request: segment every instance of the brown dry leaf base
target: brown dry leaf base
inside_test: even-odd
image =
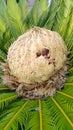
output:
[[[66,77],[68,67],[67,63],[68,65],[68,60],[59,71],[58,71],[51,77],[46,81],[45,81],[41,84],[36,83],[35,85],[31,84],[28,85],[24,83],[19,83],[18,79],[10,74],[10,70],[8,66],[7,62],[3,63],[0,63],[0,69],[1,67],[4,72],[4,75],[1,76],[2,81],[3,79],[3,84],[5,85],[12,90],[15,89],[17,94],[20,96],[22,96],[29,99],[32,99],[45,98],[48,96],[53,96],[56,92],[56,91],[61,89],[63,86],[64,81],[65,83]]]

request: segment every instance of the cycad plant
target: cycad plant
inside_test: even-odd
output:
[[[10,91],[7,87],[3,85],[2,80],[0,80],[0,130],[73,130],[73,0],[52,0],[50,5],[48,5],[48,0],[35,0],[35,2],[31,10],[28,8],[28,4],[27,0],[17,0],[19,1],[13,0],[7,0],[7,5],[4,0],[0,0],[0,62],[4,62],[6,61],[8,49],[12,42],[13,43],[17,38],[17,37],[24,33],[27,30],[35,26],[44,27],[48,29],[53,30],[57,32],[61,35],[65,42],[69,52],[69,67],[67,75],[67,79],[63,86],[63,88],[61,91],[57,91],[57,93],[52,97],[48,97],[44,99],[30,100],[31,99],[27,100],[25,98],[19,97],[18,96],[14,91]],[[0,71],[0,76],[4,74],[1,68]]]

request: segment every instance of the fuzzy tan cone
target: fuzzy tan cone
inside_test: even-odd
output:
[[[1,67],[3,70],[4,71],[4,75],[1,77],[3,81],[4,85],[8,86],[11,89],[15,89],[19,96],[22,96],[31,99],[45,98],[48,96],[53,96],[57,90],[61,89],[66,79],[66,75],[68,67],[67,62],[68,64],[68,57],[67,59],[68,52],[64,42],[60,35],[56,32],[48,30],[44,28],[36,27],[34,27],[22,35],[18,37],[18,38],[10,47],[8,51],[7,60],[5,63],[1,63]]]

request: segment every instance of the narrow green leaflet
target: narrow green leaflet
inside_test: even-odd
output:
[[[6,59],[6,55],[5,52],[3,52],[0,48],[0,61],[4,61]]]
[[[48,106],[46,102],[46,100],[39,100],[39,106],[40,110],[39,110],[40,124],[40,130],[44,130],[42,129],[46,130],[44,129],[50,130],[48,129],[53,130],[57,130],[57,129],[56,125],[55,125],[53,120],[50,114],[50,111],[48,111]],[[50,100],[49,99],[49,101],[50,101]]]
[[[72,8],[70,16],[70,21],[69,19],[68,27],[66,31],[65,37],[65,41],[68,43],[71,43],[71,41],[73,45],[73,8]]]
[[[16,37],[21,34],[22,34],[23,30],[21,16],[21,11],[19,6],[16,1],[17,0],[7,0],[7,10],[10,23],[10,28],[13,35],[14,36],[15,34]]]
[[[18,128],[18,121],[19,123],[20,129],[24,130],[23,129],[23,128],[28,130],[29,122],[31,117],[29,116],[31,112],[31,111],[35,110],[36,106],[36,100],[35,102],[33,101],[26,100],[22,99],[18,100],[17,99],[14,103],[10,104],[8,108],[5,110],[4,109],[4,113],[1,113],[0,118],[0,129],[2,130],[2,129],[6,130],[10,130],[11,128],[17,130]],[[4,114],[6,114],[5,118],[3,118],[4,116]]]
[[[26,20],[25,20],[29,13],[28,4],[27,0],[19,0],[19,3],[18,3],[21,10],[21,18],[23,25],[22,24],[23,28],[23,32],[25,32],[28,28],[28,24],[26,24]]]
[[[66,92],[63,92],[63,93],[58,93],[58,94],[57,93],[55,98],[56,102],[58,103],[56,104],[60,111],[60,110],[64,117],[65,117],[68,123],[70,125],[70,127],[72,127],[73,128],[73,118],[72,117],[73,117],[73,103],[72,102],[73,102],[73,96],[70,97],[69,94],[66,94]],[[65,125],[65,126],[67,126]],[[65,94],[65,95],[64,94]],[[57,104],[58,104],[58,105]],[[64,125],[64,124],[63,124]],[[71,129],[71,128],[70,129]]]
[[[4,21],[1,19],[0,20],[0,30],[2,33],[6,31],[6,29]]]
[[[67,83],[68,82],[69,83],[73,82],[73,76],[69,76],[69,77],[66,82]]]
[[[48,1],[47,0],[43,0],[43,1],[42,0],[35,0],[35,2],[26,19],[27,24],[31,27],[33,26],[36,26],[41,23],[39,23],[39,19],[42,20],[41,16],[42,17],[43,14],[47,9],[48,8]],[[40,18],[41,18],[41,19]],[[40,22],[41,22],[41,21]]]
[[[69,72],[69,76],[73,76],[73,67],[71,68],[70,68],[68,72]]]
[[[50,111],[51,111],[51,114],[55,124],[56,124],[56,126],[59,129],[60,128],[60,130],[63,130],[63,129],[70,129],[71,130],[73,129],[73,124],[72,121],[70,117],[68,117],[68,115],[67,116],[66,109],[64,111],[63,106],[60,106],[63,105],[62,102],[65,103],[61,99],[62,96],[58,95],[58,98],[57,98],[57,96],[56,96],[56,99],[55,98],[51,97],[51,100],[53,102],[53,106],[51,104],[49,104],[50,105]],[[60,105],[60,102],[61,102],[61,105]],[[66,108],[66,105],[65,105],[65,108]],[[58,99],[58,102],[57,99]],[[63,99],[63,100],[65,100]],[[53,109],[55,109],[53,110]],[[60,98],[59,98],[60,97]],[[67,99],[67,98],[66,98]],[[60,99],[60,100],[59,99]],[[60,100],[61,100],[61,101]],[[49,106],[48,107],[49,107]],[[71,112],[72,112],[72,111]]]
[[[10,29],[6,29],[6,30],[2,35],[0,42],[0,47],[1,51],[5,51],[2,53],[7,53],[7,49],[6,46],[11,46],[9,45],[13,42],[10,40],[14,38],[12,36],[11,38],[11,33]]]
[[[54,23],[53,30],[55,30],[59,32],[64,39],[65,34],[66,36],[66,31],[68,28],[69,21],[70,17],[70,14],[72,10],[73,6],[73,1],[71,0],[62,0],[61,3],[61,4],[57,13]]]
[[[11,103],[11,101],[15,100],[18,96],[14,93],[10,92],[6,92],[6,91],[4,93],[4,89],[6,90],[6,88],[2,88],[0,88],[0,93],[1,91],[0,96],[0,109],[4,109],[3,108]],[[3,91],[3,92],[2,93],[2,91]]]
[[[8,23],[7,10],[6,4],[4,0],[0,0],[0,18],[4,20],[6,22],[4,23]],[[8,24],[6,24],[6,25],[7,25]]]
[[[46,21],[44,26],[49,29],[52,29],[55,19],[57,13],[60,7],[61,3],[62,0],[52,0],[48,14],[47,19],[47,21]]]
[[[28,4],[27,0],[20,0],[19,3],[19,5],[21,9],[21,15],[23,20],[23,22],[26,17],[29,11],[28,10]]]
[[[47,8],[47,3],[48,5],[47,0],[42,0],[44,1],[40,0],[41,1],[37,0],[36,0],[31,12],[32,18],[35,26],[36,25],[37,25],[38,22],[40,17],[42,14]]]

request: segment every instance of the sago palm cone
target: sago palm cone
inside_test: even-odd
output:
[[[3,83],[11,89],[15,89],[19,96],[22,96],[31,99],[35,99],[49,96],[53,96],[57,90],[61,89],[66,79],[66,76],[68,65],[67,66],[68,61],[68,57],[67,59],[68,52],[63,40],[60,35],[56,32],[48,30],[44,28],[36,27],[34,27],[22,35],[18,37],[18,38],[10,47],[8,51],[7,60],[5,63],[1,63],[1,67],[3,68],[4,74],[1,78],[3,79]]]

